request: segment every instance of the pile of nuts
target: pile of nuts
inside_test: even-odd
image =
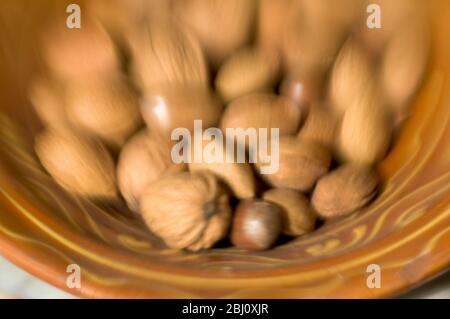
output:
[[[172,248],[196,251],[213,247],[219,241],[229,236],[232,244],[243,249],[264,250],[273,247],[282,235],[292,237],[303,236],[317,229],[317,219],[332,219],[356,212],[371,202],[380,188],[375,166],[388,154],[394,135],[409,113],[409,106],[423,78],[427,64],[429,40],[419,0],[374,0],[382,9],[383,26],[380,30],[366,27],[367,3],[363,0],[164,0],[92,1],[83,17],[82,29],[67,29],[63,20],[49,26],[41,36],[41,47],[44,69],[30,86],[30,99],[46,130],[36,137],[35,149],[42,165],[58,184],[70,193],[94,200],[115,201],[124,199],[129,208],[141,216],[151,231]],[[201,120],[205,128],[279,128],[279,171],[261,176],[259,163],[174,163],[171,157],[172,146],[171,133],[176,128],[194,129],[194,120]]]

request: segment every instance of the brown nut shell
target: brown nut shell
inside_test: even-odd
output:
[[[237,99],[229,105],[228,105],[222,117],[220,126],[223,132],[228,128],[248,130],[246,129],[256,129],[257,131],[261,128],[269,129],[268,136],[270,136],[270,129],[278,128],[280,136],[294,134],[298,131],[299,124],[301,119],[301,110],[292,101],[285,97],[280,97],[270,94],[254,94]]]
[[[256,1],[252,0],[210,0],[206,1],[202,0],[178,0],[174,2],[174,10],[175,14],[185,25],[191,29],[199,40],[209,59],[212,65],[216,66],[222,63],[227,57],[246,44],[251,40],[256,9]]]
[[[114,163],[112,157],[101,143],[81,136],[76,136],[66,130],[64,133],[49,130],[42,133],[36,138],[35,145],[35,150],[38,157],[42,164],[58,184],[73,194],[99,199],[115,199],[117,195],[116,186],[116,179]]]
[[[231,219],[231,213],[228,195],[215,177],[208,173],[194,173],[182,172],[174,174],[167,175],[147,187],[140,198],[141,208],[141,213],[150,230],[162,239],[169,247],[179,249],[187,249],[193,251],[210,248],[219,240],[226,236]]]
[[[321,217],[326,218],[330,218],[342,216],[352,213],[369,203],[374,197],[376,193],[378,185],[378,177],[369,167],[352,164],[347,164],[328,174],[320,179],[316,187],[312,196],[312,205]]]
[[[331,162],[331,155],[328,149],[317,143],[307,140],[300,139],[293,137],[281,137],[279,141],[279,170],[273,173],[262,175],[262,178],[268,182],[271,186],[278,188],[287,188],[305,192],[311,190],[318,179],[328,172]],[[260,172],[263,166],[271,163],[266,163],[261,158],[256,162],[256,166]]]
[[[411,98],[416,92],[423,79],[426,69],[428,60],[430,36],[429,34],[430,30],[422,23],[414,22],[402,27],[399,31],[395,33],[387,48],[383,58],[381,69],[381,80],[382,86],[390,106],[394,107],[395,110],[402,115],[408,111],[406,109]]]
[[[375,72],[372,67],[369,58],[360,45],[353,39],[349,39],[341,49],[333,67],[330,83],[330,93],[331,105],[337,114],[343,114],[348,107],[354,103],[362,92],[369,86],[373,86]]]
[[[249,163],[240,163],[236,160],[236,156],[231,159],[231,154],[225,146],[225,144],[218,141],[204,139],[202,144],[203,148],[197,151],[195,147],[191,147],[192,156],[189,165],[190,172],[205,171],[214,175],[230,188],[232,193],[239,199],[243,199],[254,198],[256,191],[256,185],[255,178],[252,167]],[[198,154],[201,150],[202,154]]]
[[[317,217],[316,213],[312,208],[306,196],[296,191],[288,189],[272,189],[263,193],[263,199],[268,202],[275,204],[280,207],[283,218],[283,233],[289,236],[301,236],[314,230],[315,224]]]
[[[119,76],[106,79],[91,81],[86,81],[74,82],[66,89],[66,112],[69,119],[72,124],[86,133],[97,137],[114,146],[120,146],[124,144],[127,138],[135,132],[141,124],[141,120],[137,95],[128,85],[124,78]]]
[[[215,85],[218,91],[224,100],[228,102],[249,94],[261,92],[268,92],[272,90],[278,75],[278,63],[275,58],[269,56],[254,48],[247,48],[231,56],[220,68],[215,81]]]
[[[170,19],[152,19],[152,21],[133,36],[130,39],[133,56],[132,72],[141,91],[145,94],[150,94],[159,93],[159,90],[174,86],[198,86],[207,87],[209,79],[208,71],[205,59],[201,48],[196,38],[178,23]]]
[[[266,250],[273,246],[273,245],[280,236],[282,228],[282,221],[280,209],[276,205],[260,200],[247,200],[242,202],[237,206],[233,220],[231,232],[231,240],[234,245],[240,248],[251,250]]]
[[[360,96],[356,102],[349,106],[344,115],[341,125],[338,141],[339,156],[345,161],[363,164],[373,164],[378,162],[383,159],[387,152],[391,142],[393,126],[391,112],[380,100],[379,96],[373,88],[368,87],[364,91],[360,92]]]
[[[42,123],[55,130],[67,130],[70,125],[67,118],[64,105],[64,89],[62,85],[46,76],[41,76],[34,79],[29,89],[29,99]]]
[[[203,129],[216,126],[222,113],[223,107],[219,100],[212,92],[205,88],[201,87],[186,87],[173,87],[162,90],[155,94],[145,96],[141,102],[141,113],[148,127],[156,133],[162,135],[166,140],[170,140],[173,130],[179,128],[184,128],[190,131],[194,130],[194,121],[201,120]]]
[[[118,186],[130,209],[134,211],[138,211],[139,205],[139,199],[142,193],[148,185],[156,181],[164,175],[185,170],[186,166],[182,164],[175,164],[171,158],[171,149],[168,143],[160,140],[153,134],[146,130],[143,130],[130,139],[124,146],[121,151],[117,167],[117,174]]]
[[[338,127],[339,120],[337,115],[333,112],[322,105],[314,105],[310,108],[309,113],[305,122],[298,135],[299,138],[316,142],[332,150],[335,144],[339,126]]]
[[[120,60],[113,42],[106,30],[98,22],[85,18],[82,22],[82,28],[67,29],[65,20],[60,20],[49,28],[41,36],[42,55],[47,67],[51,70],[53,75],[63,80],[67,80],[93,78],[102,78],[120,70],[121,66]]]

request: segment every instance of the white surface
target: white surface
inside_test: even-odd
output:
[[[15,266],[0,256],[0,298],[5,297],[21,298],[46,299],[61,298],[59,299],[75,298],[75,297],[48,284],[38,279]],[[401,297],[403,298],[429,298],[450,299],[450,271],[446,274],[442,275],[421,287]]]

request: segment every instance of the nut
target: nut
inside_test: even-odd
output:
[[[228,196],[214,176],[208,173],[192,173],[182,172],[180,173],[167,175],[158,181],[149,185],[142,194],[140,199],[141,207],[141,213],[150,230],[162,239],[169,247],[179,249],[187,249],[193,251],[210,248],[219,240],[226,236],[231,218],[231,213]]]
[[[238,128],[246,130],[250,128],[256,129],[265,128],[269,130],[273,128],[279,128],[280,135],[284,135],[295,134],[298,129],[301,117],[301,111],[296,105],[287,98],[269,94],[254,94],[237,99],[226,108],[221,120],[221,128],[224,133],[227,128]]]
[[[119,146],[123,145],[127,138],[134,133],[141,123],[137,96],[126,83],[124,78],[118,76],[98,80],[74,82],[67,86],[66,97],[66,113],[71,123],[76,127],[91,135],[97,137],[114,146]]]
[[[330,94],[331,104],[337,114],[343,114],[347,108],[357,100],[359,95],[369,86],[373,86],[375,71],[372,69],[370,61],[368,57],[360,46],[352,39],[349,39],[341,50],[334,64],[330,82]]]
[[[145,94],[150,94],[159,93],[159,90],[174,86],[196,86],[207,87],[209,79],[207,65],[202,51],[198,42],[189,32],[184,29],[176,22],[170,19],[165,20],[161,19],[155,19],[130,38],[133,55],[133,59],[132,72],[140,89]]]
[[[230,188],[232,192],[237,198],[242,199],[252,198],[255,196],[256,188],[255,179],[251,165],[247,163],[238,163],[234,158],[233,162],[229,161],[230,153],[226,153],[227,151],[223,144],[215,144],[215,141],[211,141],[203,140],[202,161],[195,161],[195,147],[191,147],[193,153],[189,165],[190,172],[206,171],[214,175]],[[214,146],[214,150],[209,150],[212,144]]]
[[[287,32],[289,20],[295,10],[298,1],[294,0],[279,0],[275,1],[271,0],[259,0],[257,32],[257,45],[265,51],[272,52],[277,55],[281,53],[283,36]]]
[[[266,250],[273,246],[273,245],[280,236],[282,228],[282,222],[281,213],[278,207],[270,203],[259,200],[247,200],[242,202],[237,206],[233,220],[231,232],[231,240],[234,245],[240,248],[251,250]]]
[[[406,112],[405,108],[413,95],[415,94],[424,76],[427,64],[429,47],[428,28],[421,23],[408,23],[408,28],[402,27],[393,37],[387,48],[386,52],[383,58],[381,69],[381,82],[389,104],[401,115]]]
[[[215,126],[219,121],[223,107],[218,98],[211,92],[207,89],[202,87],[174,87],[176,86],[161,90],[157,94],[145,96],[141,105],[141,112],[146,123],[151,130],[155,131],[167,140],[171,140],[171,135],[174,129],[179,128],[185,128],[190,131],[194,131],[194,120],[202,120],[202,125],[203,129]]]
[[[329,149],[333,149],[335,143],[338,126],[338,119],[336,115],[331,111],[327,109],[321,105],[313,105],[310,109],[308,116],[305,122],[298,135],[300,138],[313,141],[322,145]]]
[[[103,145],[94,140],[72,134],[67,131],[63,132],[49,130],[42,133],[36,138],[35,145],[35,151],[42,164],[58,184],[70,192],[79,195],[94,198],[114,199],[117,195],[115,181],[116,183],[114,162],[111,156]]]
[[[53,74],[63,81],[68,80],[94,78],[102,78],[111,73],[118,72],[121,67],[121,63],[112,40],[106,31],[100,24],[88,19],[84,19],[82,28],[78,29],[70,29],[65,27],[65,21],[59,21],[56,23],[43,34],[41,42],[44,61]]]
[[[174,2],[174,11],[177,17],[193,30],[199,40],[209,59],[214,66],[221,64],[226,58],[251,40],[255,17],[256,1],[252,0],[211,0],[207,1],[201,0],[178,0]]]
[[[283,233],[289,236],[301,236],[314,230],[316,219],[316,214],[312,208],[307,198],[302,194],[296,191],[287,189],[271,189],[263,194],[263,199],[268,202],[275,204],[280,207],[283,218]]]
[[[137,212],[139,208],[138,200],[145,188],[150,184],[156,181],[164,175],[185,170],[185,165],[179,164],[174,164],[171,159],[171,149],[169,145],[163,141],[157,139],[155,135],[145,129],[134,136],[122,149],[119,158],[117,172],[118,186],[130,209]]]
[[[280,89],[280,94],[290,99],[295,103],[302,109],[308,109],[313,102],[322,99],[323,92],[322,87],[322,77],[315,75],[290,74],[282,81]]]
[[[279,141],[279,169],[276,173],[263,175],[262,178],[268,182],[271,186],[278,188],[287,188],[305,192],[311,190],[314,185],[319,178],[328,172],[331,161],[331,154],[326,148],[317,143],[293,137],[281,137]],[[258,160],[256,166],[259,170],[264,163],[262,160]]]
[[[358,99],[346,111],[343,118],[340,130],[338,143],[339,155],[343,160],[363,164],[373,164],[383,159],[390,145],[393,125],[391,115],[389,111],[380,100],[379,96],[373,88],[369,87],[360,92]]]
[[[68,120],[65,112],[64,105],[63,86],[47,77],[42,77],[42,76],[33,80],[33,81],[29,89],[29,98],[39,118],[45,125],[55,130],[66,130],[69,126]]]
[[[216,78],[215,84],[218,91],[227,103],[228,102],[252,93],[265,92],[270,91],[273,87],[278,76],[278,61],[259,50],[252,48],[247,48],[231,56],[221,67]]]
[[[330,218],[342,216],[352,213],[361,208],[370,202],[376,194],[378,183],[378,179],[375,173],[368,167],[352,164],[347,164],[330,173],[319,180],[312,197],[312,205],[319,215],[325,218]]]

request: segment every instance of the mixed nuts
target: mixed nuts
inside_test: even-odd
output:
[[[87,7],[90,12],[81,29],[69,30],[62,24],[51,25],[41,39],[44,70],[30,85],[30,101],[46,129],[36,137],[35,151],[43,166],[56,182],[68,192],[94,200],[113,201],[122,200],[170,248],[197,251],[210,248],[227,237],[237,247],[250,250],[264,250],[274,247],[282,237],[289,238],[303,236],[315,230],[318,219],[331,219],[357,212],[374,200],[381,185],[375,167],[384,159],[392,144],[393,135],[409,113],[408,107],[424,76],[428,53],[428,34],[422,23],[417,23],[417,32],[403,30],[400,21],[409,17],[396,12],[394,1],[388,3],[389,21],[396,21],[398,27],[366,31],[363,1],[346,0],[344,5],[322,0],[179,0],[153,1],[134,7],[127,5],[125,0],[108,1],[108,9],[101,1]],[[277,170],[269,174],[262,173],[261,166],[268,163],[258,154],[251,162],[254,146],[250,138],[242,141],[231,137],[232,144],[243,144],[247,162],[240,162],[225,146],[225,140],[216,141],[222,148],[214,150],[221,161],[202,160],[180,163],[173,160],[174,145],[178,142],[172,133],[178,128],[191,133],[200,119],[204,129],[215,129],[227,135],[227,129],[276,129],[280,137],[268,141],[268,149],[276,152]],[[420,12],[420,1],[410,3]],[[258,130],[257,140],[263,139]]]

